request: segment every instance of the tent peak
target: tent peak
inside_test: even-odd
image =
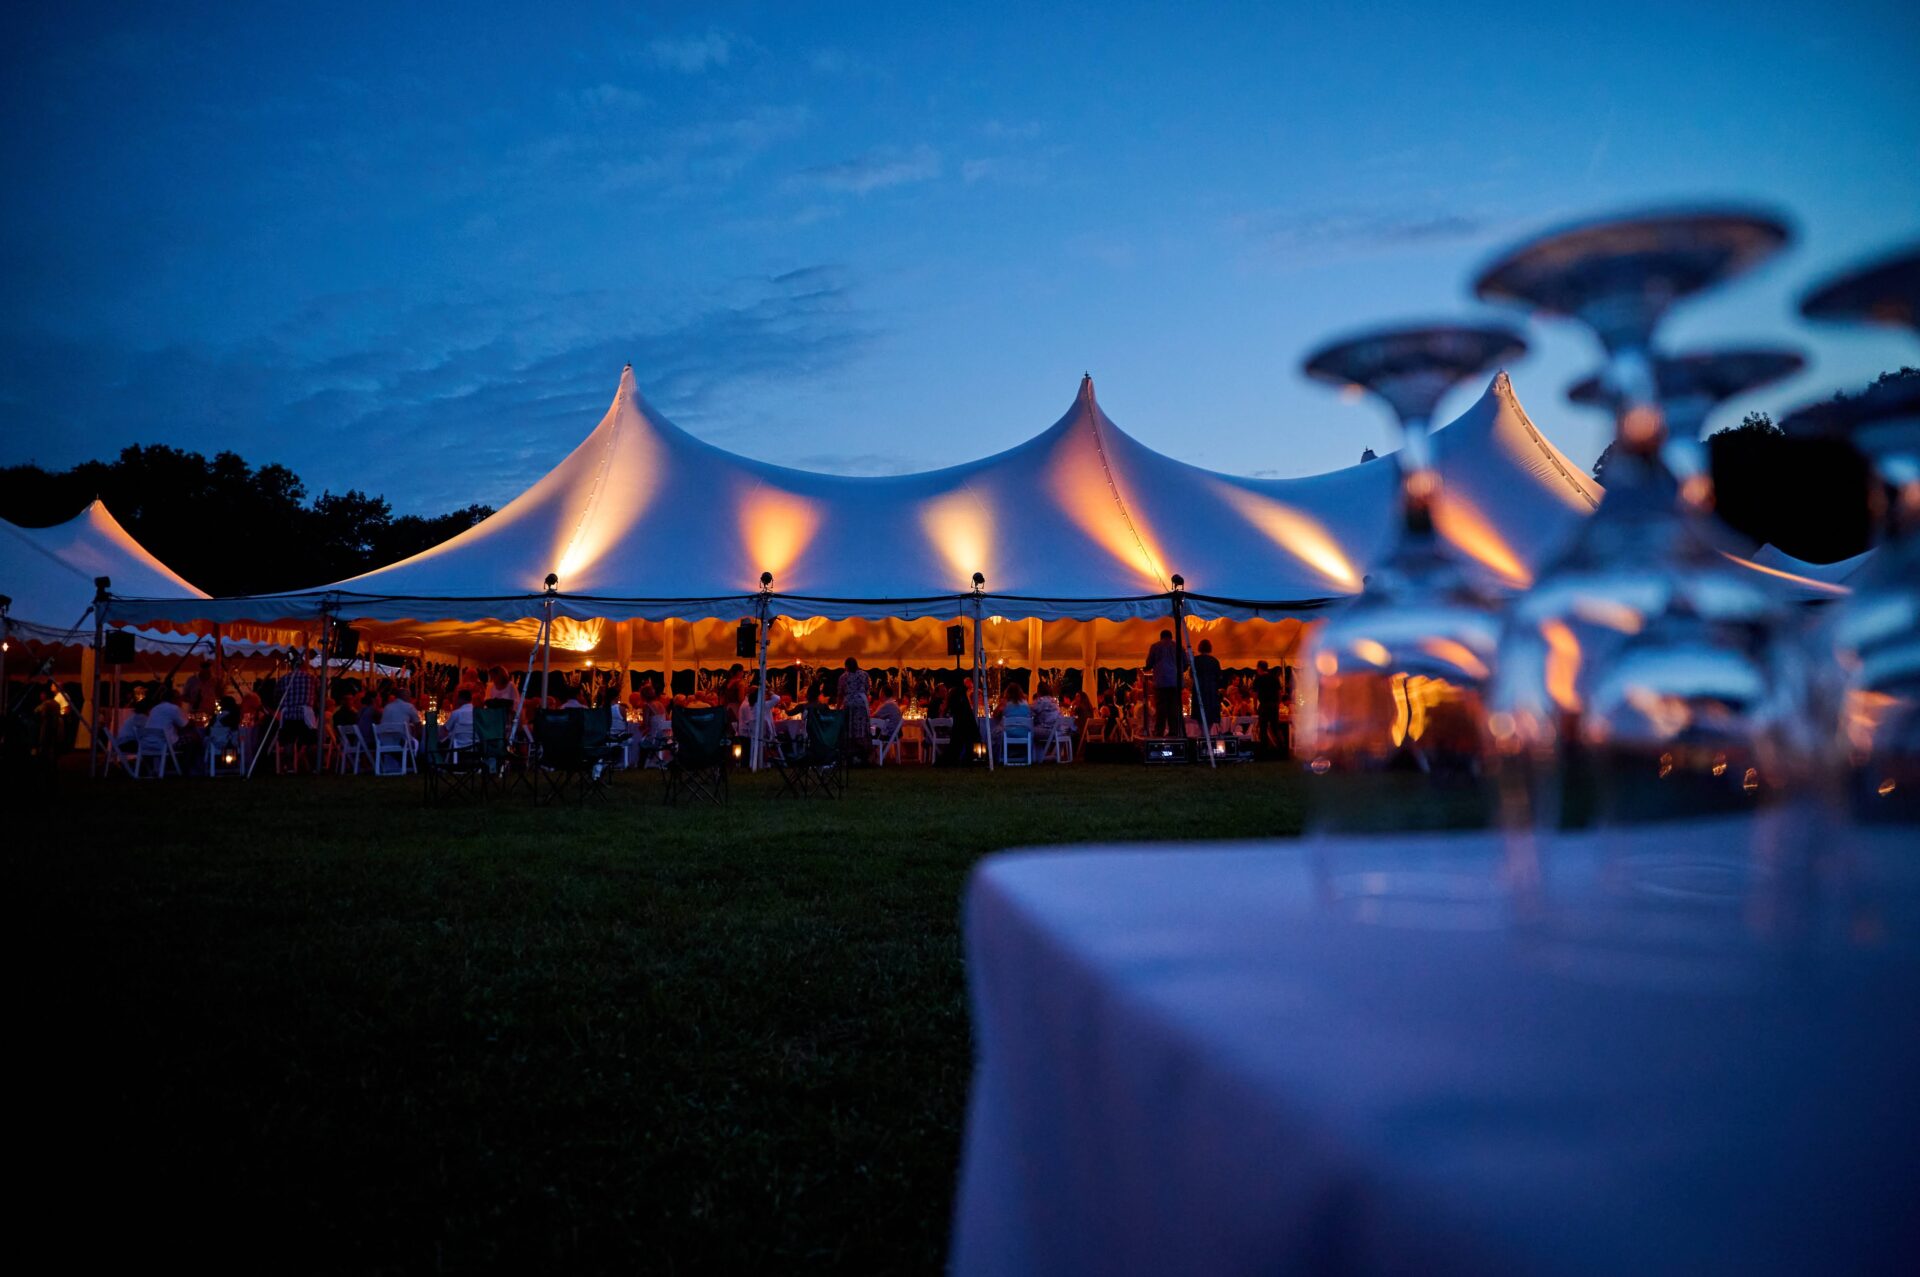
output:
[[[1090,404],[1096,401],[1094,387],[1090,372],[1084,372],[1079,390],[1079,397]]]

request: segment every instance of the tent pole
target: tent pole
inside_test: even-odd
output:
[[[758,692],[752,712],[753,730],[750,765],[754,773],[761,769],[763,760],[762,723],[766,715],[767,675],[769,636],[769,590],[763,586],[758,602],[759,634],[757,661]]]
[[[544,604],[544,620],[541,639],[542,689],[541,705],[544,707],[551,694],[550,685],[551,630],[553,615],[553,602],[552,589],[550,586]]]
[[[1097,653],[1097,618],[1088,618],[1082,636],[1082,691],[1087,695],[1089,702],[1097,712],[1099,704]]]
[[[1213,753],[1210,729],[1204,702],[1193,665],[1185,619],[1183,604],[1184,589],[1176,584],[1172,592],[1172,603],[1174,626],[1179,639],[1182,661],[1192,680],[1195,712],[1199,720],[1204,749],[1211,769],[1217,768],[1217,761]]]
[[[104,607],[107,596],[108,579],[103,577],[96,580],[96,595],[93,605],[94,633],[92,684],[89,694],[90,727],[89,732],[89,777],[104,774],[104,770],[96,770],[96,764],[100,762],[99,722],[100,718],[100,663],[103,655],[105,622]]]
[[[673,681],[675,650],[673,619],[670,617],[663,620],[662,653],[663,675],[663,694],[671,706],[673,694]]]
[[[323,602],[320,615],[321,694],[316,712],[317,723],[314,770],[316,775],[323,775],[326,742],[330,725],[327,719],[327,705],[330,692],[331,670],[331,652],[333,644],[333,606]]]
[[[975,692],[977,724],[981,738],[985,743],[989,772],[995,770],[992,728],[986,688],[986,670],[984,650],[984,598],[980,588],[976,585],[974,593],[974,652]]]

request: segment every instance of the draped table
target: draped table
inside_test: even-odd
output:
[[[966,939],[977,1052],[950,1264],[957,1273],[1779,1272],[1906,1271],[1920,1251],[1920,1001],[1912,839],[1864,836],[1811,887],[1781,854],[1786,820],[1757,841],[1754,821],[1725,821],[1638,831],[1631,839],[1573,836],[1522,852],[1488,834],[1002,854],[982,863],[967,892]]]

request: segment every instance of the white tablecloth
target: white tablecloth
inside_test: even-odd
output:
[[[1500,842],[1486,835],[1006,854],[983,863],[969,888],[966,928],[977,1054],[951,1260],[956,1273],[1785,1272],[1907,1271],[1920,1248],[1920,970],[1914,961],[1912,897],[1800,912],[1761,890],[1741,905],[1700,907],[1683,893],[1737,882],[1749,831],[1732,823],[1641,835],[1631,859],[1587,836],[1548,848],[1539,904],[1518,917],[1497,876]]]

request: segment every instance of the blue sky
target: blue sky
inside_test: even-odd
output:
[[[1170,455],[1237,473],[1312,474],[1391,444],[1385,417],[1302,379],[1299,361],[1323,337],[1374,322],[1475,313],[1465,289],[1476,265],[1513,239],[1570,218],[1653,202],[1736,197],[1785,209],[1801,230],[1796,250],[1760,276],[1690,309],[1671,328],[1673,345],[1791,340],[1815,357],[1802,378],[1726,410],[1781,407],[1915,358],[1899,336],[1807,331],[1790,314],[1808,280],[1920,233],[1920,7],[1908,4],[1656,4],[1652,5],[844,6],[227,6],[205,15],[159,6],[46,5],[11,18],[0,74],[0,460],[63,465],[145,440],[290,463],[314,486],[382,491],[404,512],[511,498],[596,423],[629,359],[650,399],[682,425],[725,447],[804,468],[880,473],[945,465],[1019,442],[1064,412],[1084,369],[1120,426]],[[1533,328],[1536,352],[1513,369],[1522,402],[1576,460],[1590,463],[1607,431],[1561,392],[1594,358],[1580,333]]]

